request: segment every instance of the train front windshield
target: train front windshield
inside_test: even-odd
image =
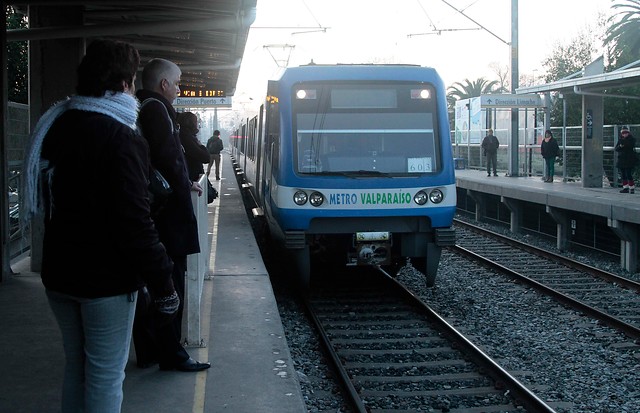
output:
[[[299,85],[294,91],[292,108],[297,172],[303,174],[336,174],[408,176],[437,172],[440,168],[435,89],[431,85],[411,82],[377,83],[337,83],[307,83]]]

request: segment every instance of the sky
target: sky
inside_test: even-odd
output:
[[[256,18],[250,30],[234,98],[234,109],[245,108],[248,104],[259,105],[266,93],[267,79],[277,79],[285,66],[299,66],[313,61],[319,64],[350,63],[403,63],[434,67],[440,74],[447,88],[455,82],[482,77],[493,80],[498,78],[490,67],[492,63],[506,68],[510,66],[511,16],[511,0],[258,0]],[[518,0],[519,72],[541,77],[544,71],[541,62],[550,55],[555,43],[566,43],[597,23],[598,12],[611,15],[611,0]],[[467,18],[453,8],[463,11]]]

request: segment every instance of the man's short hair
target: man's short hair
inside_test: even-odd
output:
[[[214,136],[218,136],[220,135],[220,131],[218,130],[214,130],[213,134]]]

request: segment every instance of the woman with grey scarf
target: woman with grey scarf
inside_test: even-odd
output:
[[[170,318],[178,308],[179,301],[171,280],[172,262],[159,238],[150,215],[148,188],[149,156],[146,142],[135,129],[139,103],[133,95],[135,76],[140,60],[137,50],[129,44],[99,39],[90,45],[78,68],[77,94],[56,104],[43,115],[36,126],[25,163],[22,206],[23,218],[28,221],[35,216],[44,215],[44,238],[41,276],[51,308],[61,330],[66,361],[62,393],[62,412],[120,412],[123,396],[122,387],[130,344],[138,289],[146,284],[155,298],[155,308],[160,318]]]

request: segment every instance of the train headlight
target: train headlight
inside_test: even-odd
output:
[[[429,199],[432,203],[437,204],[443,201],[444,197],[444,195],[440,189],[435,189],[431,191],[429,195]]]
[[[431,97],[431,93],[429,89],[412,89],[411,92],[411,99],[428,99]]]
[[[300,190],[294,193],[293,198],[294,203],[298,205],[303,205],[307,202],[308,198],[307,194],[304,191]]]
[[[316,90],[312,89],[300,89],[296,91],[296,98],[300,100],[307,99],[316,99]]]
[[[428,199],[427,195],[423,190],[419,191],[414,195],[414,202],[419,205],[425,205]]]
[[[309,199],[309,203],[315,207],[321,206],[324,200],[324,196],[321,193],[317,192],[314,192],[310,195]]]

